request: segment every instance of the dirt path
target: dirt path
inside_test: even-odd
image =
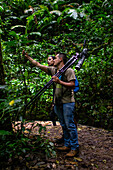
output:
[[[88,170],[113,170],[113,132],[110,132],[106,130],[88,126],[78,125],[78,138],[80,146],[80,152],[79,157],[77,157],[65,159],[65,156],[66,152],[57,152],[56,150],[56,158],[53,158],[46,160],[46,166],[44,161],[43,164],[39,166],[37,168],[39,167],[39,169],[52,169],[61,170],[68,169],[83,170],[87,169]],[[51,122],[52,121],[45,121],[47,122],[39,121],[37,122],[46,127],[46,136],[50,141],[54,142],[56,138],[58,138],[62,136],[62,131],[59,122],[57,122],[57,126],[53,126]],[[38,127],[37,127],[33,129],[33,133],[34,135],[37,134],[38,130]],[[30,124],[26,124],[26,128],[29,128]],[[36,168],[31,167],[34,169]]]

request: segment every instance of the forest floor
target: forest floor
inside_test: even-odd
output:
[[[30,157],[30,160],[26,162],[21,159],[19,165],[15,165],[15,161],[13,164],[13,169],[16,170],[25,170],[29,169],[34,170],[38,169],[41,170],[51,169],[62,170],[70,169],[79,170],[113,170],[113,131],[108,131],[103,129],[81,125],[79,124],[77,130],[78,128],[78,137],[80,148],[80,152],[78,157],[69,158],[65,158],[65,156],[67,152],[60,152],[55,149],[56,153],[56,157],[52,156],[54,157],[49,158],[45,156],[45,153],[39,151],[34,155],[31,154],[27,156]],[[36,120],[35,125],[37,122],[43,126],[46,126],[45,137],[51,141],[51,143],[54,143],[56,139],[61,137],[62,135],[62,129],[58,121],[56,126],[53,126],[51,121],[37,121]],[[39,128],[40,127],[36,127],[32,129],[32,135],[37,135]],[[26,129],[29,129],[31,127],[32,123],[27,123],[25,126]],[[8,164],[10,165],[5,169],[9,170],[12,169],[12,165]]]

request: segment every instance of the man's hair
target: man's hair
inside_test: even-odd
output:
[[[62,58],[64,65],[67,61],[67,59],[66,54],[62,53],[57,53],[60,55],[57,57]]]

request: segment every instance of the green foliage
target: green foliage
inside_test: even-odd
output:
[[[39,127],[39,136],[38,134],[31,138],[30,136],[32,135],[31,130],[32,129],[25,129],[24,125],[23,127],[24,122],[22,123],[18,123],[14,126],[14,130],[16,129],[18,129],[14,134],[12,131],[12,133],[7,131],[0,130],[0,158],[1,162],[0,165],[2,168],[2,163],[4,162],[4,158],[6,162],[10,157],[13,161],[15,158],[19,158],[20,154],[27,162],[28,157],[25,156],[29,153],[33,154],[35,154],[38,149],[39,153],[41,151],[45,152],[46,157],[55,156],[56,152],[55,154],[53,143],[48,141],[44,136],[42,137],[41,138],[42,130],[44,130],[45,132],[46,128],[42,126],[37,123],[35,126],[33,124],[31,128],[35,129],[33,128]],[[21,127],[21,129],[19,128],[17,127]],[[27,131],[27,135],[25,135],[26,133]]]
[[[84,39],[87,39],[88,56],[83,65],[82,69],[78,73],[75,69],[75,64],[73,67],[80,85],[80,90],[76,95],[76,111],[79,117],[79,123],[81,123],[108,129],[113,129],[112,106],[112,82],[113,77],[112,73],[113,63],[112,55],[113,47],[113,37],[112,32],[113,22],[112,24],[113,16],[113,3],[111,0],[101,1],[101,0],[82,2],[78,0],[77,3],[70,1],[63,1],[59,0],[55,1],[41,1],[31,0],[6,1],[3,0],[0,4],[0,24],[1,52],[0,59],[3,60],[5,75],[5,86],[0,86],[0,91],[2,88],[2,92],[0,103],[0,123],[5,125],[9,117],[11,121],[23,119],[36,119],[45,120],[49,119],[49,115],[52,99],[52,87],[44,93],[36,103],[32,112],[26,110],[27,114],[23,113],[23,106],[51,79],[51,77],[47,75],[34,66],[22,56],[22,50],[25,49],[31,57],[45,65],[47,65],[47,59],[48,55],[54,55],[58,52],[65,52],[69,58],[77,52],[79,53],[82,51]],[[25,154],[24,150],[27,154],[27,148],[32,148],[32,143],[29,147],[29,138],[24,138],[21,133],[20,139],[14,137],[13,142],[7,138],[7,131],[0,131],[1,136],[0,136],[4,144],[3,147],[0,143],[1,153],[3,156],[7,155],[7,157],[12,156],[16,153]],[[48,143],[48,141],[44,141],[41,146],[49,156],[48,150],[52,152],[51,147]],[[38,142],[42,140],[39,138]],[[18,146],[22,146],[19,149]],[[16,150],[12,150],[13,147]]]

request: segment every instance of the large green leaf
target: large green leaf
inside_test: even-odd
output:
[[[1,130],[0,131],[0,135],[9,135],[11,133],[9,131]]]
[[[20,28],[18,27],[25,28],[27,27],[23,25],[14,25],[16,26],[12,26],[11,29]]]

